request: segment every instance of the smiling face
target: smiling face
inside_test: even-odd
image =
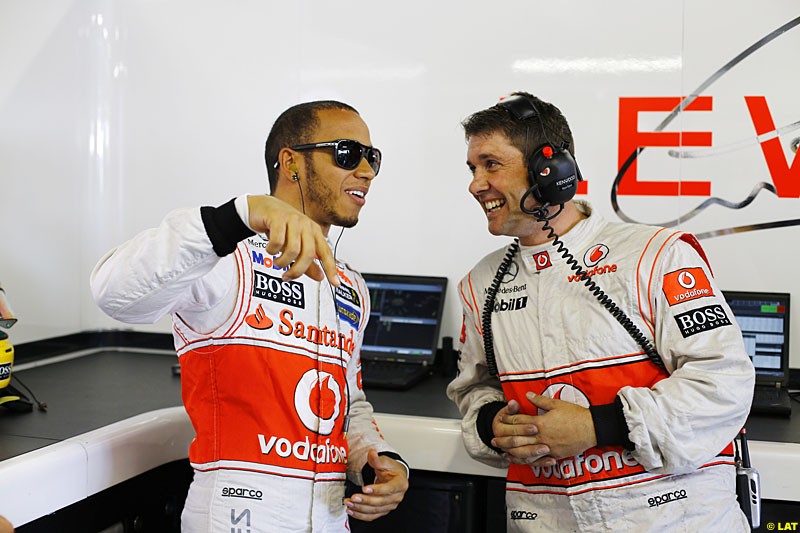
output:
[[[305,209],[307,215],[321,225],[326,233],[330,226],[352,227],[357,223],[360,210],[365,204],[368,191],[375,173],[363,157],[354,170],[346,170],[336,165],[332,148],[320,148],[312,150],[300,152],[300,157],[304,158],[306,172]],[[325,142],[343,139],[355,140],[366,146],[372,146],[368,128],[359,115],[349,110],[335,109],[325,109],[317,112],[319,125],[309,143]]]
[[[529,187],[527,169],[522,152],[512,144],[502,132],[490,132],[469,137],[467,157],[467,164],[472,174],[469,191],[482,207],[487,217],[489,232],[495,235],[505,235],[520,238],[521,244],[533,244],[542,225],[532,216],[520,211],[520,200]],[[526,208],[535,207],[534,201],[529,199]]]

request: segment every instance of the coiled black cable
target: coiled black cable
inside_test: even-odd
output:
[[[642,348],[651,361],[660,368],[666,370],[663,361],[653,346],[641,331],[624,312],[591,278],[581,266],[559,238],[546,216],[542,217],[536,217],[543,222],[543,229],[548,232],[547,238],[552,240],[552,244],[562,256],[567,264],[576,274],[578,278],[595,297],[623,327],[628,333]]]
[[[653,346],[641,331],[624,312],[591,278],[565,246],[549,223],[563,208],[563,204],[555,215],[550,216],[546,206],[529,210],[523,209],[526,213],[533,214],[543,225],[543,229],[548,233],[547,237],[552,240],[552,244],[561,255],[569,267],[576,273],[578,278],[595,297],[622,326],[629,335],[638,343],[652,363],[661,369],[666,370],[665,364]],[[500,265],[489,288],[482,312],[482,319],[484,348],[488,370],[492,376],[496,377],[498,372],[494,350],[491,317],[498,290],[503,278],[506,274],[514,257],[519,250],[519,239],[515,239],[507,251],[504,260]]]
[[[519,239],[515,239],[515,241],[510,245],[505,257],[499,267],[492,282],[487,295],[482,313],[483,338],[487,367],[491,375],[496,377],[498,373],[493,345],[493,339],[491,323],[491,317],[498,290],[503,278],[507,273],[513,259],[519,249]]]

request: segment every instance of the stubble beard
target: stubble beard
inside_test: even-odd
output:
[[[345,228],[353,228],[358,222],[358,215],[348,218],[343,216],[336,212],[336,203],[338,192],[333,190],[320,179],[318,177],[312,162],[308,159],[306,163],[308,190],[307,194],[309,202],[313,204],[320,213],[324,220],[318,221]]]

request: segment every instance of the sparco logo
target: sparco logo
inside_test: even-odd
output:
[[[241,488],[231,487],[223,487],[221,494],[224,497],[231,497],[249,499],[258,500],[262,500],[262,491],[254,489]]]
[[[657,507],[663,504],[687,498],[687,494],[685,490],[677,490],[672,492],[668,492],[662,495],[652,497],[648,499],[648,503],[650,507]]]
[[[495,302],[493,312],[512,311],[522,309],[526,307],[528,296],[524,296],[518,298],[506,300],[502,299]]]
[[[687,338],[701,332],[712,330],[721,327],[731,325],[731,322],[721,305],[715,304],[679,314],[674,317],[684,338]]]
[[[278,278],[255,270],[255,275],[253,291],[253,296],[255,297],[269,300],[295,307],[304,308],[304,289],[302,283],[291,281],[284,281]]]
[[[514,510],[510,514],[510,520],[536,520],[538,514],[534,512]]]

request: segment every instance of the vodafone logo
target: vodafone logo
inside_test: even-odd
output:
[[[548,386],[540,395],[576,404],[586,408],[590,408],[590,403],[587,396],[582,391],[570,384],[561,383],[557,383]],[[542,409],[538,409],[538,414],[540,415],[545,413],[548,411]]]
[[[587,250],[584,256],[584,262],[587,267],[592,267],[596,265],[601,261],[607,257],[609,253],[609,249],[606,245],[602,244],[596,244]]]
[[[331,435],[335,422],[340,413],[341,393],[340,386],[332,374],[312,369],[306,372],[300,379],[295,389],[294,400],[296,411],[301,421],[306,428],[321,435]]]
[[[714,292],[711,286],[708,278],[702,268],[696,267],[691,267],[674,271],[666,274],[663,279],[663,291],[669,305],[671,306],[694,300],[700,298],[714,296]]]
[[[682,287],[686,289],[690,289],[694,288],[696,284],[696,280],[694,276],[688,271],[683,271],[678,274],[677,279],[678,284],[682,286]]]
[[[551,259],[548,252],[544,251],[532,255],[537,271],[542,270],[551,266],[552,266]]]

